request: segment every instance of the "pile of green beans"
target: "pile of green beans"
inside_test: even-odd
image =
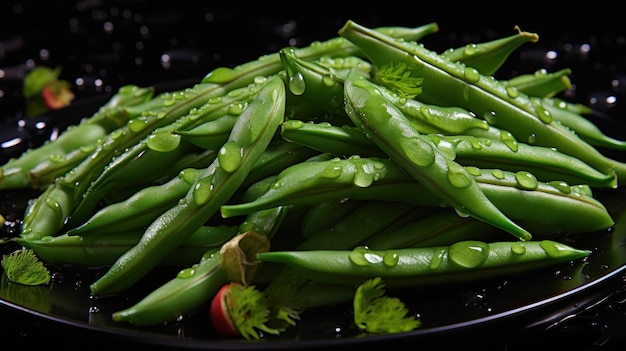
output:
[[[435,22],[413,28],[397,27],[367,28],[349,20],[335,38],[300,48],[289,47],[232,68],[215,68],[193,87],[154,96],[152,89],[126,85],[94,114],[66,130],[61,136],[0,166],[0,190],[37,189],[41,194],[28,202],[16,243],[32,250],[49,264],[99,267],[105,271],[89,287],[95,298],[126,292],[160,265],[184,266],[179,274],[137,303],[113,314],[113,320],[144,326],[174,321],[206,304],[223,284],[234,281],[265,286],[269,300],[280,305],[283,291],[308,292],[346,284],[355,286],[369,277],[383,277],[392,289],[423,284],[447,284],[530,271],[586,257],[591,252],[558,242],[565,235],[608,231],[615,222],[594,191],[615,192],[626,178],[626,165],[602,153],[599,147],[624,150],[626,142],[610,138],[585,117],[590,108],[561,100],[558,95],[571,87],[569,68],[556,72],[538,71],[498,82],[493,76],[514,50],[538,41],[538,34],[519,31],[511,36],[436,53],[426,48],[419,40],[440,30]],[[228,242],[248,233],[264,235],[270,243],[269,252],[247,253],[248,264],[260,265],[245,279],[231,271],[232,256],[222,250]],[[323,303],[340,302],[350,296],[342,293]],[[367,258],[376,256],[380,264],[367,264]]]

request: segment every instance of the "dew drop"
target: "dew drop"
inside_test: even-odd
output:
[[[47,198],[46,197],[45,202],[46,206],[51,209],[52,209],[55,214],[59,219],[63,219],[62,216],[62,210],[60,205],[57,201]]]
[[[333,179],[337,178],[342,174],[343,170],[343,166],[338,164],[331,163],[321,171],[319,175],[320,177],[329,179]]]
[[[571,193],[572,190],[568,183],[564,181],[549,181],[548,184],[561,192],[565,194],[567,194]]]
[[[220,167],[225,171],[231,173],[237,170],[241,165],[243,161],[245,149],[240,146],[234,141],[228,141],[221,147],[219,151],[217,156]]]
[[[521,255],[525,253],[526,252],[526,248],[524,244],[516,242],[511,245],[511,252],[516,255]]]
[[[214,187],[213,182],[213,176],[209,176],[198,180],[194,188],[192,193],[194,201],[198,205],[203,205],[208,201],[211,196]]]
[[[306,85],[305,80],[301,72],[296,72],[296,73],[290,76],[288,80],[288,85],[291,92],[295,95],[302,95],[306,89]]]
[[[284,121],[282,125],[283,129],[288,130],[295,130],[303,127],[304,126],[304,122],[301,120],[286,120],[288,121]]]
[[[384,253],[383,258],[383,264],[388,267],[396,267],[399,261],[399,255],[397,252],[393,251],[388,251]]]
[[[519,96],[519,92],[516,87],[511,86],[507,86],[506,89],[507,95],[511,98],[515,98]]]
[[[182,279],[186,279],[192,277],[195,273],[195,268],[193,267],[188,267],[190,268],[185,268],[181,270],[177,273],[176,277]]]
[[[515,152],[518,151],[518,143],[517,141],[511,132],[504,130],[503,129],[500,133],[500,140],[511,150]]]
[[[492,176],[497,179],[501,179],[500,180],[505,178],[505,174],[502,170],[498,169],[493,169],[491,172]]]
[[[480,169],[478,167],[472,166],[466,166],[465,168],[469,174],[473,175],[474,176],[479,176],[482,174]]]
[[[418,137],[408,137],[406,138],[400,138],[399,145],[410,160],[417,165],[424,167],[432,165],[435,161],[435,152],[430,144]]]
[[[534,98],[532,100],[532,104],[535,109],[536,113],[536,116],[543,122],[547,124],[547,123],[551,123],[553,119],[553,117],[549,110],[546,109],[541,102],[540,99]]]
[[[475,268],[482,264],[487,258],[489,254],[489,247],[487,243],[477,241],[469,240],[467,241],[462,241],[454,243],[449,247],[448,254],[450,261],[460,266],[467,268]]]
[[[456,188],[465,188],[469,187],[472,183],[472,179],[469,177],[467,172],[464,167],[454,162],[448,162],[448,168],[447,177],[450,184]]]
[[[519,171],[515,173],[515,178],[519,187],[526,190],[533,190],[537,188],[538,187],[538,183],[537,179],[532,173],[525,171]]]
[[[540,246],[550,257],[559,257],[564,256],[569,254],[570,249],[562,244],[551,240],[543,240],[540,242]]]
[[[495,111],[488,111],[484,113],[483,114],[483,119],[489,123],[491,125],[492,125],[496,124],[497,120],[496,114]]]
[[[66,159],[65,155],[59,154],[52,154],[49,158],[50,161],[54,163],[60,163],[66,160]]]
[[[475,68],[471,67],[466,67],[464,70],[464,76],[466,80],[473,83],[479,81],[481,76],[479,72]]]
[[[367,248],[362,246],[357,246],[359,247],[355,247],[350,253],[349,256],[349,260],[353,263],[358,266],[367,266],[369,263],[365,256],[368,250]]]
[[[437,251],[433,253],[433,256],[429,264],[429,268],[433,270],[437,269],[441,266],[446,255],[447,251],[445,248],[442,248]]]
[[[535,133],[531,133],[528,137],[528,143],[530,144],[534,144],[536,141],[536,135]]]
[[[175,150],[179,146],[181,139],[181,135],[172,133],[168,131],[154,133],[148,136],[146,141],[146,145],[149,149],[160,152],[167,152]]]
[[[465,46],[464,51],[465,54],[471,56],[477,53],[477,45],[474,43],[470,43]]]

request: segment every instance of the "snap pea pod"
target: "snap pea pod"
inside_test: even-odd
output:
[[[128,113],[125,107],[140,104],[152,97],[153,90],[149,88],[143,88],[133,85],[127,85],[122,87],[104,104],[91,116],[83,118],[79,124],[70,126],[55,139],[46,141],[44,145],[28,150],[17,158],[13,158],[0,167],[0,189],[14,189],[29,188],[44,189],[51,183],[45,183],[48,179],[40,181],[34,184],[29,176],[30,170],[36,168],[43,169],[44,163],[55,167],[58,162],[66,161],[67,154],[83,147],[92,147],[121,121],[127,120]],[[62,169],[47,178],[53,178],[61,174]],[[76,162],[76,157],[83,155],[77,152],[71,159]]]
[[[572,89],[572,85],[569,76],[572,72],[570,68],[564,68],[554,72],[549,72],[545,69],[540,69],[531,74],[523,74],[515,76],[505,81],[503,81],[507,86],[514,87],[519,91],[530,96],[542,98],[551,98],[564,91]]]
[[[345,72],[340,75],[324,66],[302,60],[295,56],[294,51],[282,50],[280,54],[285,66],[291,92],[305,97],[313,101],[318,105],[328,105],[329,111],[340,107],[345,115],[343,108]],[[425,104],[413,99],[408,99],[404,96],[384,90],[385,96],[400,108],[410,119],[416,129],[422,134],[433,133],[456,134],[467,133],[471,130],[476,129],[487,131],[490,127],[488,122],[473,115],[467,110],[457,107],[445,107]],[[357,61],[354,65],[354,71],[362,74],[366,77],[370,77],[369,70],[361,70]],[[502,136],[498,132],[497,137]]]
[[[371,30],[352,21],[348,21],[339,31],[340,35],[353,42],[363,50],[373,64],[379,68],[385,65],[402,63],[417,77],[423,80],[421,87],[422,91],[416,99],[427,103],[445,106],[457,106],[467,109],[497,127],[511,132],[517,140],[541,146],[554,147],[562,152],[578,158],[604,173],[616,172],[618,180],[626,176],[626,163],[620,162],[607,156],[559,123],[552,123],[553,119],[552,115],[539,98],[533,98],[489,76],[482,75],[475,69],[446,59],[415,42],[399,41]]]
[[[244,63],[233,68],[225,67],[220,67],[215,69],[210,72],[202,79],[201,83],[211,83],[219,85],[229,83],[231,88],[242,87],[253,82],[258,75],[263,76],[272,75],[277,73],[284,68],[281,61],[279,52],[275,52],[260,57],[256,60]],[[296,55],[302,59],[311,60],[319,59],[324,56],[335,57],[362,55],[361,49],[342,37],[335,37],[325,41],[314,41],[308,46],[301,48],[296,48]],[[439,28],[436,22],[432,22],[416,27],[403,27],[395,26],[374,28],[374,30],[394,38],[417,41],[430,34],[438,32]]]
[[[27,212],[23,223],[21,235],[30,239],[34,239],[56,234],[62,229],[70,214],[72,214],[92,182],[115,156],[145,137],[155,128],[169,124],[195,107],[199,106],[209,100],[211,91],[215,88],[210,84],[198,84],[193,87],[172,95],[162,94],[154,99],[150,100],[151,105],[156,98],[160,107],[147,113],[148,115],[134,118],[125,125],[109,133],[90,155],[64,175],[56,179],[51,188],[32,201],[36,203],[31,207],[36,210]],[[46,224],[34,227],[30,224],[38,223],[45,219]],[[70,201],[55,201],[60,198],[68,198]]]
[[[334,158],[328,161],[304,162],[288,167],[279,173],[266,193],[249,202],[225,204],[220,207],[220,214],[225,218],[246,214],[261,209],[284,205],[293,205],[314,204],[320,202],[347,198],[356,199],[374,199],[392,201],[406,201],[409,197],[416,203],[428,204],[443,203],[438,196],[419,188],[406,187],[408,192],[396,192],[398,182],[412,182],[405,172],[394,164],[391,160],[383,158],[362,158],[357,155],[346,159]],[[412,193],[411,189],[417,190]]]
[[[199,150],[199,152],[193,152],[183,155],[179,160],[174,162],[172,166],[159,172],[159,174],[152,182],[144,183],[125,184],[120,184],[116,191],[105,194],[102,200],[102,207],[127,200],[136,193],[147,187],[152,186],[163,185],[179,175],[180,172],[188,168],[192,168],[199,169],[208,167],[216,158],[218,149],[212,150]]]
[[[559,242],[548,240],[522,242],[518,241],[485,242],[467,239],[448,246],[438,246],[381,250],[372,250],[362,246],[351,250],[321,250],[275,251],[257,253],[257,258],[263,262],[276,262],[300,270],[302,274],[315,281],[330,284],[358,284],[367,279],[380,276],[389,287],[413,287],[440,284],[460,283],[490,278],[506,276],[542,269],[587,257],[590,251],[572,247]]]
[[[361,129],[352,125],[335,126],[328,122],[318,122],[298,120],[291,119],[283,123],[280,130],[282,138],[292,144],[299,144],[318,151],[338,156],[348,157],[354,155],[381,157],[386,157],[385,153],[366,137]]]
[[[428,136],[438,148],[448,153],[459,163],[465,166],[475,166],[481,168],[499,168],[504,170],[513,171],[525,170],[530,172],[539,179],[543,181],[564,181],[570,184],[584,184],[597,187],[617,188],[617,179],[614,173],[605,174],[593,168],[576,158],[551,148],[521,143],[512,144],[493,139],[462,135],[452,136],[429,134]]]
[[[345,82],[346,111],[355,124],[361,128],[387,154],[403,169],[448,204],[460,212],[491,224],[508,232],[521,240],[531,240],[532,234],[514,222],[492,203],[466,169],[437,148],[431,140],[420,133],[410,124],[407,117],[381,94],[377,86],[359,74],[349,74]]]
[[[207,250],[198,262],[187,268],[183,269],[173,278],[153,291],[131,306],[124,309],[113,312],[112,319],[116,322],[127,322],[138,326],[153,325],[174,320],[195,309],[210,299],[222,285],[228,282],[225,271],[220,261],[219,247]]]
[[[461,47],[453,48],[443,51],[440,55],[454,62],[458,62],[474,68],[485,75],[493,75],[506,61],[510,55],[514,51],[524,44],[530,42],[535,43],[539,41],[539,36],[535,33],[523,31],[517,26],[515,26],[516,34],[482,43],[471,43]]]
[[[182,171],[175,177],[166,183],[143,188],[124,201],[108,205],[97,211],[79,226],[67,230],[66,234],[86,237],[102,231],[115,232],[144,227],[152,222],[161,214],[176,204],[189,190],[201,174],[202,169],[189,168]]]
[[[181,243],[195,230],[204,224],[237,190],[258,158],[262,155],[277,131],[284,118],[286,94],[283,82],[279,77],[274,77],[266,82],[240,116],[232,130],[228,140],[220,149],[217,159],[205,170],[180,202],[160,216],[148,226],[139,243],[124,254],[96,281],[90,285],[91,293],[95,296],[105,295],[122,291],[132,286]]]
[[[42,260],[55,264],[77,265],[87,267],[105,267],[111,265],[128,250],[138,243],[144,231],[142,227],[130,230],[114,232],[102,231],[85,236],[64,234],[35,240],[16,238],[15,242],[26,248],[32,249]],[[218,248],[233,237],[237,232],[238,227],[225,225],[211,226],[206,225],[199,228],[191,234],[189,238],[179,246],[169,255],[159,262],[159,265],[190,265],[196,263],[206,251],[212,248]]]
[[[365,61],[356,59],[343,61],[348,63],[343,71],[338,71],[313,61],[308,61],[298,58],[296,54],[296,50],[292,48],[286,48],[279,51],[280,58],[285,68],[287,86],[292,94],[303,97],[317,106],[323,106],[319,109],[331,115],[345,115],[343,94],[343,77],[337,74],[345,74],[346,70],[351,66],[359,72],[369,77],[369,69],[371,65]]]
[[[626,150],[626,140],[620,140],[610,136],[605,133],[595,124],[591,120],[567,107],[562,103],[548,102],[549,99],[544,99],[544,106],[551,113],[555,120],[562,124],[576,133],[581,138],[585,140],[592,145],[622,151]]]
[[[551,232],[556,234],[584,232],[590,233],[610,228],[615,222],[603,204],[592,196],[591,188],[583,184],[571,186],[562,181],[540,182],[532,173],[525,171],[511,172],[498,169],[479,169],[475,167],[467,167],[468,171],[472,174],[490,200],[505,213],[522,221],[527,228],[534,228],[534,232],[541,233]]]
[[[67,155],[71,152],[82,147],[89,147],[93,145],[100,139],[106,136],[106,131],[102,126],[95,124],[87,124],[79,126],[70,126],[55,140],[46,142],[41,147],[27,151],[18,158],[13,158],[0,168],[0,185],[2,189],[45,189],[50,183],[41,182],[33,183],[29,175],[30,170],[44,163],[48,163],[48,165],[56,165],[55,161],[59,162],[65,160]]]
[[[71,216],[69,226],[83,223],[92,214],[93,210],[106,193],[113,191],[122,184],[127,185],[136,183],[141,184],[146,184],[159,175],[159,170],[192,150],[196,150],[197,146],[185,140],[181,140],[181,136],[173,132],[175,131],[193,128],[205,122],[218,119],[228,114],[238,115],[254,96],[267,79],[259,77],[258,82],[242,88],[235,89],[220,97],[214,97],[205,101],[200,105],[166,124],[156,126],[119,155],[110,161],[85,189],[81,197],[76,199],[76,204]]]
[[[276,175],[281,171],[289,166],[302,162],[318,154],[317,151],[295,143],[287,143],[276,137],[270,144],[265,151],[257,161],[240,187],[246,188],[256,182],[269,176]]]
[[[322,161],[300,163],[287,168],[276,177],[266,179],[277,185],[270,185],[266,193],[247,202],[239,202],[222,205],[220,210],[223,217],[242,215],[264,209],[282,205],[308,204],[349,199],[364,200],[371,199],[402,202],[422,206],[452,206],[435,195],[428,187],[414,179],[390,159],[352,157],[344,160],[338,158]],[[512,172],[499,169],[489,169],[483,170],[469,165],[466,169],[490,201],[506,215],[527,227],[531,225],[538,234],[592,232],[609,228],[613,225],[614,221],[603,204],[593,197],[590,187],[584,184],[570,185],[562,181],[540,182],[532,173],[525,171]],[[354,181],[359,178],[377,179],[365,187],[355,185]],[[340,175],[328,178],[329,169],[333,175],[342,171]],[[264,183],[264,187],[268,188],[268,183]]]
[[[238,116],[238,115],[227,114],[216,119],[205,122],[198,126],[187,130],[174,130],[173,133],[180,136],[184,139],[195,145],[204,149],[219,149],[227,139],[230,132]]]

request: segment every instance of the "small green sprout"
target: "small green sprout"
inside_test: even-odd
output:
[[[376,75],[376,79],[380,84],[393,90],[400,94],[406,98],[412,98],[422,93],[422,86],[423,78],[411,77],[411,72],[404,63],[395,64],[391,63],[390,64],[384,65],[379,69]]]

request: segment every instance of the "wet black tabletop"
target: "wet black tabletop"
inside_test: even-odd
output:
[[[437,21],[441,32],[423,39],[426,46],[437,52],[469,43],[489,40],[512,34],[515,25],[540,35],[540,40],[513,54],[496,76],[506,78],[543,68],[554,71],[564,67],[572,68],[573,89],[564,98],[584,103],[614,118],[626,118],[626,27],[611,15],[595,20],[596,25],[591,26],[583,13],[572,14],[529,9],[500,16],[479,17],[480,12],[461,17],[445,15],[444,10],[425,12],[421,7],[386,9],[361,6],[304,6],[297,8],[285,4],[244,11],[243,6],[212,5],[209,1],[150,2],[146,0],[24,1],[7,0],[0,5],[0,117],[4,131],[13,128],[24,116],[25,103],[21,91],[23,76],[34,66],[62,67],[61,78],[72,83],[77,103],[108,94],[129,83],[142,86],[166,84],[188,85],[199,80],[213,68],[244,63],[287,46],[304,46],[315,40],[324,40],[336,36],[337,31],[349,18],[369,27],[388,25],[415,26]],[[549,332],[529,335],[519,331],[519,337],[502,340],[496,336],[475,344],[486,350],[523,350],[541,345],[562,350],[623,350],[626,346],[626,277],[620,274],[600,290],[591,294],[588,308],[563,321]],[[0,337],[3,345],[50,345],[70,349],[87,346],[91,349],[141,345],[138,341],[56,323],[19,310],[0,308]],[[45,131],[38,136],[34,126],[24,136],[23,143],[2,151],[3,158],[45,138]],[[465,344],[463,339],[451,346],[450,340],[440,340],[440,346],[452,349]],[[394,340],[399,344],[411,341]]]

